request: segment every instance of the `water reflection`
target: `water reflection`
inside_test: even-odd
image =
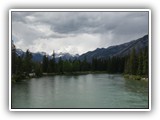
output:
[[[77,76],[62,75],[52,76],[48,77],[36,78],[24,81],[20,83],[12,84],[12,107],[15,108],[139,108],[146,108],[148,105],[148,83],[143,81],[125,80],[122,75],[97,74],[90,74],[86,75],[75,75]]]
[[[124,80],[125,82],[125,87],[126,91],[128,91],[141,94],[146,95],[148,95],[148,82],[146,81],[130,80],[126,79]]]
[[[26,103],[29,107],[30,106],[30,102],[29,98],[30,100],[30,95],[29,95],[30,93],[29,88],[30,86],[28,82],[24,81],[22,82],[12,83],[11,94],[11,107],[14,108],[27,108],[21,104],[23,104],[23,101],[25,101],[25,105]],[[17,97],[16,98],[16,99],[13,98]]]

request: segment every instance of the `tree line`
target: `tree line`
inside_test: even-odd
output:
[[[100,59],[94,58],[89,63],[86,58],[85,56],[84,60],[82,60],[77,59],[71,60],[62,60],[62,58],[59,58],[58,62],[55,61],[55,55],[54,50],[52,56],[50,59],[45,55],[44,54],[42,62],[36,62],[32,61],[32,55],[30,51],[28,49],[25,54],[19,57],[16,53],[16,47],[12,47],[12,74],[17,80],[22,79],[29,75],[30,73],[34,73],[36,77],[39,77],[43,75],[43,73],[56,73],[60,74],[69,73],[81,72],[90,71],[104,71],[108,73],[122,73],[126,74],[135,75],[148,76],[148,47],[144,48],[146,49],[141,49],[137,54],[135,49],[132,49],[131,53],[129,55],[122,57],[112,57],[104,59]]]
[[[125,62],[125,66],[124,73],[134,75],[139,75],[148,77],[149,67],[149,60],[148,62],[149,56],[147,55],[149,55],[148,51],[148,47],[144,47],[146,48],[140,50],[138,54],[137,55],[135,49],[132,49],[131,54],[128,56],[126,61]]]

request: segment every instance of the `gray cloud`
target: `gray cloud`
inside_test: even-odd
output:
[[[50,53],[54,49],[60,52],[69,52],[75,54],[76,52],[81,54],[86,51],[95,49],[99,47],[107,47],[113,45],[119,44],[133,40],[146,34],[148,34],[148,12],[12,12],[12,38],[15,39],[15,43],[17,47],[24,49],[28,48],[35,52],[39,50],[40,51],[45,51]],[[38,48],[35,46],[39,46]],[[49,47],[42,47],[47,46]]]

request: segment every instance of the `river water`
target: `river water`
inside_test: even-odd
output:
[[[28,80],[22,80],[22,82],[12,83],[11,94],[12,95],[11,100],[12,108],[116,108],[141,108],[143,109],[148,108],[148,82],[144,81],[129,80],[125,79],[122,75],[100,74],[89,74],[85,75],[78,75],[74,76],[68,75],[62,75],[50,76],[38,78],[33,78]]]

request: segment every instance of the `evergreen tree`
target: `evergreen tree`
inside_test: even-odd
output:
[[[17,64],[16,63],[17,56],[16,53],[16,47],[13,43],[13,40],[12,42],[12,47],[11,45],[12,49],[11,54],[12,54],[11,58],[11,62],[12,66],[11,65],[12,73],[13,74],[17,73],[16,72],[17,65],[16,67]]]
[[[98,64],[97,66],[98,62],[96,58],[93,58],[92,61],[92,69],[93,71],[97,71],[97,70]]]
[[[72,62],[70,60],[66,60],[64,61],[63,62],[63,71],[66,72],[72,72]]]
[[[55,53],[53,49],[52,57],[50,61],[51,72],[55,72]]]
[[[76,59],[76,61],[75,59],[72,63],[72,70],[76,72],[79,71],[80,71],[80,61]]]
[[[147,75],[148,77],[148,63],[149,65],[148,60],[148,47],[146,47],[144,51],[143,58],[143,73],[142,71],[143,75]]]
[[[29,50],[30,49],[27,49],[24,59],[24,70],[26,73],[27,76],[30,72],[34,72],[31,70],[33,69],[32,66],[32,55]]]
[[[86,56],[85,56],[83,61],[81,63],[81,70],[84,71],[89,71],[90,69],[90,65],[87,61]]]
[[[128,61],[127,59],[125,70],[126,68],[125,72],[129,74],[136,75],[137,73],[138,64],[137,66],[138,61],[137,63],[137,58],[135,50],[135,48],[133,48],[130,55],[129,56]]]
[[[43,57],[43,61],[42,68],[43,72],[46,73],[48,72],[48,58],[45,54]]]
[[[24,66],[25,68],[24,63],[23,57],[18,56],[16,60],[16,64],[17,72],[15,73],[19,74],[23,74],[23,72],[25,72]]]
[[[41,77],[42,75],[42,65],[39,63],[35,63],[34,67],[35,71],[35,74],[37,77]]]
[[[138,55],[138,68],[137,73],[138,75],[142,75],[143,71],[143,54],[141,49],[140,52]]]
[[[127,56],[125,61],[125,65],[124,70],[125,68],[124,73],[126,74],[130,74],[130,68],[131,70],[129,62],[129,56]]]
[[[139,53],[138,52],[136,56],[135,49],[133,49],[130,55],[126,61],[125,62],[125,72],[126,74],[141,75],[148,75],[148,46],[147,48],[140,50]]]
[[[61,57],[60,56],[58,63],[58,69],[59,67],[58,71],[59,73],[63,73],[63,61]]]
[[[130,59],[129,60],[131,61],[129,61],[131,68],[130,66],[131,70],[130,68],[130,74],[131,74],[135,75],[137,72],[137,61],[136,57],[135,48],[133,48],[131,52]]]

